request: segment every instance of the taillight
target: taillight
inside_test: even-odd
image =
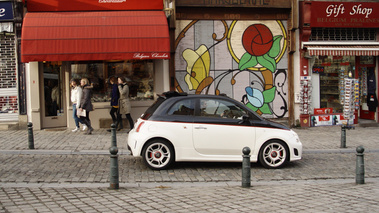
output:
[[[144,123],[145,122],[141,122],[138,126],[136,130],[137,134],[138,133],[140,129]]]

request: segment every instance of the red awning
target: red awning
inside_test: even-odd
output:
[[[57,12],[27,13],[24,19],[22,32],[21,53],[21,62],[40,61],[74,61],[97,60],[116,60],[139,59],[169,59],[170,55],[170,44],[167,20],[163,11],[109,11],[105,12]]]
[[[379,54],[379,45],[342,45],[344,46],[338,45],[304,45],[304,46],[307,50],[310,56],[314,55],[329,56],[327,55],[334,56],[378,56]]]

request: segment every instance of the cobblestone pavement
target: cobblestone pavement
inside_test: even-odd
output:
[[[127,132],[117,132],[117,143],[120,150],[119,165],[120,190],[109,190],[109,158],[110,134],[104,130],[95,130],[93,135],[84,135],[80,133],[73,133],[69,130],[61,131],[34,131],[35,150],[28,150],[28,138],[26,130],[12,131],[0,131],[0,213],[17,212],[221,212],[267,212],[271,211],[282,212],[378,212],[379,204],[379,172],[377,165],[379,154],[379,127],[358,127],[354,130],[347,130],[347,148],[340,149],[341,127],[319,127],[306,129],[295,129],[303,144],[304,152],[302,160],[288,164],[285,168],[277,170],[265,169],[257,164],[252,164],[251,171],[252,188],[241,188],[241,163],[178,163],[170,170],[156,171],[150,170],[142,162],[142,158],[132,158],[126,148]],[[360,145],[365,146],[365,172],[366,184],[355,184],[356,153],[355,148]]]
[[[88,150],[97,150],[108,151],[111,139],[110,134],[104,129],[99,129],[94,131],[93,135],[84,135],[83,132],[72,133],[70,130],[60,131],[45,130],[33,131],[34,141],[35,150],[59,150],[72,151],[82,152]],[[339,149],[341,144],[341,128],[338,126],[329,126],[327,127],[317,127],[302,129],[294,129],[298,134],[305,150],[315,150],[320,149],[324,150]],[[379,149],[379,127],[356,127],[355,129],[346,131],[346,141],[347,149],[355,149],[358,145],[363,145],[367,151],[371,149]],[[0,150],[28,150],[28,137],[27,130],[12,130],[8,131],[0,131]],[[126,150],[127,134],[125,131],[117,132],[117,138],[118,148],[121,150]]]
[[[294,181],[268,182],[261,184],[256,184],[249,188],[243,188],[235,184],[222,184],[218,185],[212,184],[203,185],[141,186],[137,187],[133,186],[122,187],[118,190],[110,190],[104,187],[56,187],[52,186],[0,188],[0,212],[132,212],[334,212],[378,212],[379,181],[375,180],[362,185],[357,185],[349,181],[339,180],[329,181],[300,182]]]

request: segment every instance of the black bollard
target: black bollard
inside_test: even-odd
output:
[[[341,143],[340,148],[346,148],[346,127],[347,126],[343,125],[341,127]]]
[[[346,125],[342,125],[341,128],[341,143],[340,148],[346,148],[346,130],[355,129],[355,127],[353,126],[349,126],[348,124]]]
[[[359,184],[364,184],[365,182],[364,177],[365,173],[364,164],[364,156],[363,151],[364,153],[364,147],[362,146],[358,146],[356,149],[357,153],[356,166],[356,183]]]
[[[251,168],[250,159],[250,155],[249,155],[251,151],[249,147],[244,147],[242,151],[243,152],[242,171],[242,187],[250,187],[251,185]]]
[[[33,128],[33,124],[30,122],[27,123],[28,129],[28,141],[29,149],[34,149],[34,143]]]
[[[117,145],[116,130],[116,126],[115,124],[111,124],[111,146],[109,150],[111,155],[110,156],[110,189],[119,189],[119,178],[118,159],[118,154],[117,156],[118,150]]]

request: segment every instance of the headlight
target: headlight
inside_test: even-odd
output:
[[[299,137],[296,137],[296,142],[300,143],[300,141]]]
[[[300,143],[300,140],[297,133],[295,131],[291,130],[294,138],[295,138],[296,142]]]

